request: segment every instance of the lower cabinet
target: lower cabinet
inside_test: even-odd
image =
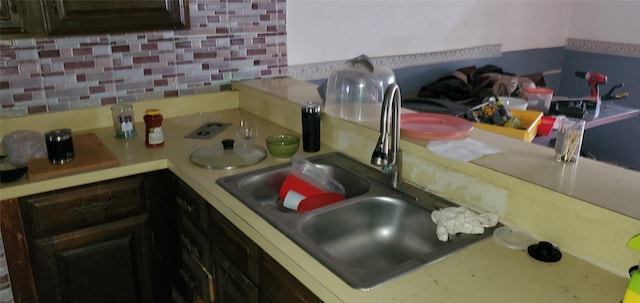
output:
[[[248,279],[225,255],[218,251],[214,253],[216,260],[214,267],[214,270],[217,284],[217,302],[236,303],[258,303],[258,289],[253,282]]]
[[[151,276],[151,256],[147,215],[143,214],[135,217],[120,220],[76,231],[39,239],[34,242],[32,261],[39,298],[39,302],[132,302],[153,302],[151,284],[147,282]]]
[[[183,207],[180,216],[180,244],[183,255],[178,281],[174,287],[179,296],[173,296],[176,302],[256,303],[303,302],[315,303],[322,301],[316,296],[221,214],[179,179],[176,202]],[[203,210],[206,216],[195,215]],[[199,270],[194,270],[194,262]],[[203,253],[208,248],[208,254]],[[184,287],[185,284],[193,287]],[[194,272],[200,272],[205,274],[198,274]]]
[[[25,235],[25,240],[38,302],[43,303],[113,303],[145,303],[170,302],[170,293],[161,288],[170,285],[164,277],[175,271],[170,268],[175,263],[171,254],[158,248],[174,243],[159,226],[160,212],[169,211],[161,206],[173,201],[164,202],[162,197],[173,194],[171,187],[157,187],[157,185],[172,183],[173,177],[167,170],[116,179],[19,198],[18,202]],[[162,225],[175,230],[167,221]]]
[[[10,272],[17,289],[26,290],[28,296],[17,294],[18,302],[51,303],[162,303],[166,302],[189,303],[213,303],[322,302],[318,298],[191,188],[167,170],[121,178],[3,201],[3,233],[7,226],[20,227],[20,232],[5,238],[21,246],[9,251],[7,261],[10,269],[30,269],[32,275]]]
[[[260,275],[261,281],[260,285],[261,301],[263,303],[293,302],[304,303],[318,303],[322,302],[319,298],[308,289],[270,256],[264,252],[261,256],[260,269]]]

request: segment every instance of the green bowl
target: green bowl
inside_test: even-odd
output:
[[[299,142],[300,140],[298,136],[287,134],[279,134],[270,136],[266,140],[266,145],[269,152],[273,157],[282,158],[288,158],[295,154],[299,147]]]

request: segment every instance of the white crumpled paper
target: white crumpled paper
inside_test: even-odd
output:
[[[489,213],[478,214],[464,207],[450,207],[432,212],[431,217],[434,223],[438,225],[436,231],[438,239],[442,241],[447,241],[449,236],[459,233],[476,234],[481,234],[484,232],[484,228],[495,226],[498,221],[498,215]]]
[[[502,152],[502,149],[490,146],[475,140],[468,138],[460,140],[430,140],[427,147],[430,151],[439,155],[458,161],[467,162],[485,155]]]

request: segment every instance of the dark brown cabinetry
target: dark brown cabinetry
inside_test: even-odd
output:
[[[44,28],[44,21],[42,17],[40,2],[38,1],[20,0],[2,0],[0,3],[0,37],[5,37],[15,35],[24,35],[28,36],[35,35],[41,35],[45,33]]]
[[[323,302],[262,250],[256,244],[183,182],[178,181],[177,203],[182,209],[181,217],[183,221],[180,235],[182,250],[190,262],[183,262],[176,289],[184,289],[184,284],[193,285],[188,291],[178,290],[184,302],[211,302],[206,299],[213,299],[217,303],[315,302]],[[199,231],[208,236],[203,244],[196,235]],[[209,249],[210,259],[200,257],[205,249]],[[198,266],[202,270],[192,270]],[[203,287],[208,285],[212,288]]]
[[[0,205],[4,240],[13,246],[6,252],[13,288],[21,292],[16,294],[17,302],[65,302],[141,302],[214,303],[321,302],[319,299],[197,193],[167,170],[163,170],[4,201]]]
[[[118,33],[167,29],[179,29],[187,27],[189,18],[187,0],[92,0],[2,0],[0,31],[3,34],[37,34],[60,35]]]
[[[162,302],[162,277],[155,274],[171,272],[162,268],[170,266],[168,258],[163,251],[157,252],[155,248],[164,241],[153,227],[157,210],[149,211],[155,207],[161,209],[162,201],[153,200],[161,195],[149,192],[150,186],[170,177],[164,171],[107,181],[20,198],[19,202],[26,236],[29,255],[39,302]],[[171,195],[171,186],[161,190]]]
[[[322,301],[288,272],[283,267],[267,254],[263,253],[261,256],[260,269],[261,278],[260,291],[262,296],[261,303],[293,302],[304,303],[321,303]]]
[[[179,247],[181,257],[178,261],[178,271],[174,279],[174,287],[173,297],[176,302],[207,302],[217,302],[214,279],[214,274],[212,265],[213,259],[211,252],[211,241],[208,236],[208,203],[182,181],[178,180],[175,198],[178,210],[177,215],[179,237]]]

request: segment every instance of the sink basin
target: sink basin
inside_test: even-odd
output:
[[[436,239],[436,225],[429,219],[427,211],[416,205],[397,198],[374,197],[361,200],[340,208],[312,215],[303,221],[301,228],[303,235],[320,247],[329,255],[341,263],[363,270],[390,270],[410,260],[422,257],[426,252],[435,250],[446,244]]]
[[[341,183],[346,189],[346,200],[305,213],[299,213],[283,208],[278,200],[280,186],[291,170],[289,163],[226,177],[220,179],[216,182],[279,230],[353,288],[367,290],[380,285],[423,266],[437,261],[485,238],[492,234],[493,229],[486,229],[484,234],[478,235],[460,234],[452,237],[446,242],[439,241],[436,236],[436,226],[430,218],[431,212],[454,204],[406,183],[401,183],[397,190],[388,186],[384,175],[378,170],[340,153],[332,153],[308,159]]]

